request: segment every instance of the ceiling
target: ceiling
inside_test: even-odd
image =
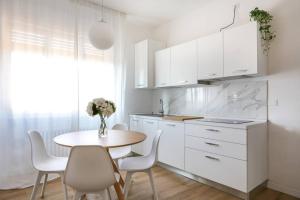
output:
[[[156,26],[167,22],[182,15],[186,14],[199,6],[203,6],[210,1],[208,0],[104,0],[104,6],[113,9],[126,13],[128,16],[129,20],[134,21],[138,23],[145,23],[152,26]],[[102,0],[88,0],[99,4]]]

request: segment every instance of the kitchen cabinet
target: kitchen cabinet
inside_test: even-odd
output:
[[[198,80],[203,80],[220,78],[223,77],[223,34],[221,33],[216,33],[218,34],[214,34],[204,37],[203,37],[197,40],[198,52]]]
[[[130,130],[139,132],[143,132],[143,120],[144,119],[140,118],[134,116],[131,116],[130,119]],[[138,154],[142,155],[144,152],[144,140],[143,142],[133,145],[132,146],[132,151]]]
[[[150,153],[152,146],[152,142],[157,132],[158,128],[158,121],[156,120],[145,118],[138,117],[134,116],[131,116],[130,119],[130,130],[144,133],[146,135],[146,139],[142,142],[134,145],[132,147],[132,151],[138,154],[143,155],[147,155]]]
[[[248,75],[263,75],[266,73],[267,63],[267,57],[263,52],[263,48],[261,44],[261,36],[259,30],[259,26],[256,22],[252,22],[238,27],[228,29],[224,31],[224,76],[226,77]]]
[[[154,139],[158,129],[158,121],[156,120],[147,119],[143,119],[143,127],[142,131],[145,135],[146,133],[146,138],[144,142],[143,143],[143,151],[141,155],[148,155],[150,152],[152,148],[152,144],[153,140]]]
[[[163,132],[160,139],[158,151],[158,161],[177,168],[180,169],[184,170],[184,125],[185,124],[171,121],[160,121],[159,123],[159,127]]]
[[[152,40],[144,40],[134,45],[136,46],[135,47],[135,88],[152,88],[154,85],[154,52],[160,49],[163,48],[163,44],[160,42]]]
[[[168,48],[156,52],[155,55],[155,87],[165,87],[169,85],[170,85],[170,79],[171,61],[170,48]]]
[[[267,138],[266,123],[261,123],[242,128],[236,128],[223,127],[219,124],[213,126],[190,122],[185,123],[185,171],[193,174],[230,187],[248,194],[252,190],[267,180]],[[230,171],[234,171],[234,173],[227,173]]]
[[[174,86],[188,85],[197,84],[197,43],[196,41],[197,40],[193,41],[182,44],[172,47],[171,48],[171,72],[170,70],[171,78],[171,85]]]

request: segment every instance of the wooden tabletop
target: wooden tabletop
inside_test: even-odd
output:
[[[108,130],[108,136],[99,138],[98,135],[98,131],[96,130],[92,130],[90,131],[82,131],[66,133],[61,135],[57,136],[53,139],[56,144],[67,147],[71,147],[81,145],[98,145],[106,148],[110,148],[126,146],[136,144],[141,142],[145,140],[146,139],[146,135],[142,133],[133,131],[113,130]]]

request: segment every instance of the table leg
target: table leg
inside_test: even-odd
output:
[[[121,175],[121,174],[118,169],[116,165],[110,155],[109,150],[108,148],[107,151],[113,166],[114,172],[119,174],[119,181],[114,184],[114,187],[117,194],[119,200],[123,200],[125,199],[124,194],[122,189],[124,186],[124,181]]]

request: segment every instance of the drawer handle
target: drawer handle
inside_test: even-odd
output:
[[[136,119],[132,119],[133,121],[137,122],[140,121]]]
[[[205,156],[206,158],[217,161],[221,161],[219,160],[221,159],[217,158],[210,156]]]
[[[205,142],[205,144],[212,146],[216,146],[217,147],[221,145],[215,143]]]
[[[216,73],[212,73],[207,75],[208,77],[212,77],[218,75]]]
[[[214,129],[205,129],[206,131],[215,132],[220,132],[220,130]]]
[[[144,121],[149,124],[154,124],[154,122],[150,121]]]
[[[160,85],[164,86],[165,85],[167,84],[165,83],[160,83]]]
[[[166,124],[166,125],[174,127],[177,125],[174,124]]]
[[[234,70],[233,73],[240,73],[247,72],[249,70],[247,69],[236,69],[238,70]]]
[[[182,81],[178,81],[179,84],[184,83],[188,83],[188,81],[186,80]]]

